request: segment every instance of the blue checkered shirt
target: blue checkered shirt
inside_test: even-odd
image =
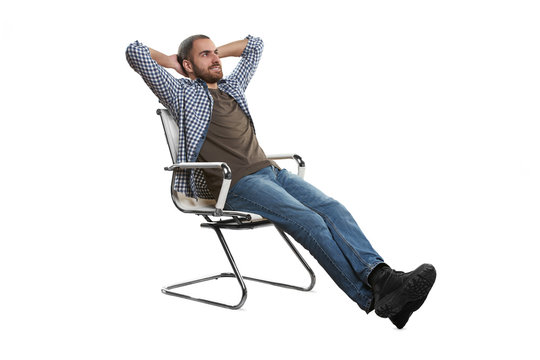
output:
[[[177,163],[184,162],[195,162],[205,140],[213,108],[213,99],[205,82],[201,79],[175,78],[170,73],[151,58],[148,47],[136,41],[129,45],[126,51],[127,60],[130,65],[143,79],[164,106],[168,109],[179,125],[179,139]],[[263,40],[250,35],[245,49],[238,64],[230,75],[218,82],[218,88],[233,97],[252,122],[244,93],[257,67],[263,51]],[[199,169],[177,170],[174,180],[174,190],[182,193],[189,197],[200,198],[214,198],[207,187],[203,172]]]

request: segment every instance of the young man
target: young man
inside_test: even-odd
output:
[[[329,197],[299,177],[279,168],[274,162],[269,160],[258,144],[251,116],[248,109],[244,93],[258,65],[263,49],[263,41],[253,36],[218,47],[205,35],[194,35],[180,43],[178,54],[167,56],[136,41],[128,46],[126,53],[129,64],[144,80],[160,101],[178,121],[180,134],[178,162],[209,161],[226,162],[232,170],[232,180],[226,203],[226,209],[256,213],[270,220],[289,234],[310,252],[341,289],[367,313],[373,310],[381,317],[388,318],[399,328],[403,328],[414,311],[418,310],[425,300],[437,276],[433,265],[423,264],[412,272],[406,273],[392,270],[370,244],[351,215],[340,203]],[[180,171],[175,178],[174,189],[194,198],[218,198],[222,179],[221,171]],[[228,77],[223,77],[220,58],[230,56],[240,57],[239,63]],[[172,76],[165,68],[172,68],[184,77],[179,79]]]

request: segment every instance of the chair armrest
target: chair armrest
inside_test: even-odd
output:
[[[232,172],[230,168],[226,163],[222,162],[189,162],[185,163],[177,163],[163,169],[169,171],[173,171],[179,169],[193,169],[222,168],[223,180],[219,195],[215,205],[216,209],[215,216],[220,216],[222,215],[230,185],[232,178]]]
[[[266,157],[271,160],[277,160],[292,159],[296,161],[298,166],[298,170],[297,175],[301,177],[302,178],[304,178],[305,172],[305,163],[299,155],[292,153],[288,154],[273,154]]]

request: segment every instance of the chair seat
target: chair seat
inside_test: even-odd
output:
[[[215,207],[216,201],[213,199],[196,199],[188,197],[181,193],[173,191],[173,199],[177,207],[182,211],[187,213],[191,213],[203,215],[209,215],[213,214],[216,209]],[[240,216],[248,218],[248,222],[255,222],[267,220],[257,214],[239,211],[235,211],[223,210],[223,216]]]

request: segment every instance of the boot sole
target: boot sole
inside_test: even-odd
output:
[[[427,296],[419,300],[414,301],[405,305],[401,311],[394,316],[389,316],[389,318],[394,325],[399,329],[402,329],[406,325],[410,318],[412,314],[420,308],[424,302],[426,300]]]
[[[414,301],[418,307],[413,311],[416,311],[424,302],[436,279],[436,271],[432,264],[423,264],[415,270],[405,284],[399,289],[393,292],[382,299],[379,302],[375,307],[375,311],[377,315],[384,318],[393,317],[403,310],[406,305]]]

